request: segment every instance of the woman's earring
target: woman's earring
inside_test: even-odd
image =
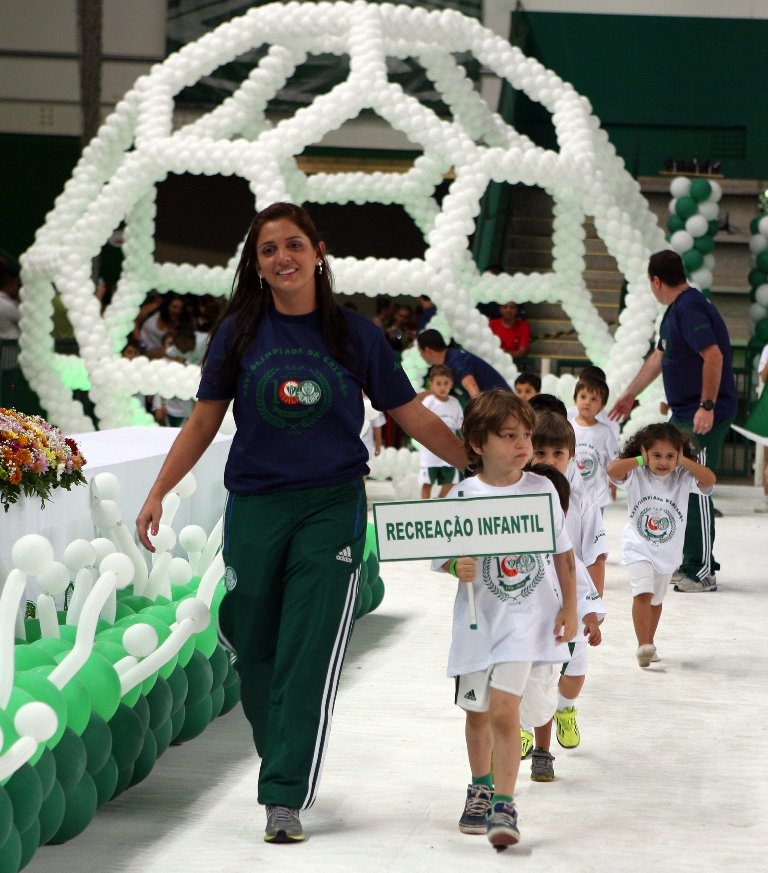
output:
[[[320,275],[322,275],[323,271],[323,267],[322,260],[321,262],[318,262],[317,266],[319,276]]]
[[[263,277],[260,273],[259,276],[260,289],[263,290],[264,290],[264,282]]]

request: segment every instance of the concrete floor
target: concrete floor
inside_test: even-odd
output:
[[[768,688],[763,660],[768,618],[768,516],[753,514],[759,490],[745,486],[722,486],[714,497],[725,518],[718,520],[717,555],[722,565],[717,593],[694,595],[669,592],[657,640],[662,661],[644,672],[635,663],[627,573],[618,563],[618,545],[626,514],[623,502],[607,508],[606,523],[610,548],[603,645],[594,652],[578,711],[582,742],[577,750],[554,749],[557,780],[550,784],[531,783],[524,761],[517,791],[522,843],[498,856],[483,837],[462,836],[457,828],[468,778],[461,713],[452,705],[452,683],[444,675],[454,586],[419,563],[383,564],[387,592],[382,606],[357,624],[337,702],[334,728],[318,802],[302,816],[308,838],[302,846],[275,846],[262,843],[264,816],[255,799],[258,764],[240,708],[212,724],[199,739],[167,751],[147,780],[103,808],[83,834],[65,845],[40,848],[26,869],[32,873],[58,873],[65,868],[83,873],[214,873],[241,873],[252,870],[335,871],[438,871],[495,870],[645,873],[653,871],[768,871],[768,768],[765,751],[768,721],[762,707]],[[371,499],[393,497],[390,483],[370,482]]]

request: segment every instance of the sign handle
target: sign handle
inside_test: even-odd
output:
[[[477,630],[477,619],[475,601],[473,583],[471,582],[466,584],[470,617],[470,629]]]

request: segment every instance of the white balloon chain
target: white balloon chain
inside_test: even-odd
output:
[[[200,370],[165,360],[120,359],[122,343],[148,290],[227,296],[239,253],[234,251],[226,267],[162,263],[154,260],[155,186],[169,174],[236,175],[248,181],[258,210],[278,200],[326,203],[389,203],[401,205],[426,239],[424,259],[338,258],[332,260],[339,293],[429,295],[439,308],[438,328],[490,362],[510,381],[518,371],[474,305],[489,300],[561,302],[592,361],[606,369],[612,393],[623,389],[640,366],[653,334],[659,308],[649,292],[645,274],[649,253],[664,247],[664,235],[584,97],[553,73],[475,21],[451,10],[433,12],[404,5],[341,3],[271,4],[254,8],[181,49],[138,80],[116,107],[87,148],[29,250],[22,256],[21,363],[50,418],[68,433],[92,430],[92,423],[72,396],[72,388],[89,388],[101,428],[151,421],[132,397],[138,393],[192,398]],[[492,181],[543,187],[554,197],[553,273],[482,276],[472,260],[469,245],[484,192]],[[319,173],[309,176],[299,170],[296,156],[366,110],[371,110],[423,151],[406,173]],[[487,106],[453,55],[464,52],[551,112],[559,150],[539,148]],[[585,250],[582,223],[589,214],[628,283],[627,304],[613,338],[599,316],[583,280]],[[275,125],[266,117],[266,106],[309,54],[349,56],[349,77]],[[267,52],[236,91],[205,116],[174,128],[174,101],[179,92],[244,53],[266,44]],[[442,118],[388,79],[387,57],[418,59],[452,115]],[[111,303],[102,316],[91,275],[91,261],[121,224],[125,234],[123,270]],[[54,291],[59,291],[74,327],[81,357],[54,354],[51,335]],[[403,362],[414,385],[421,386],[425,367],[411,355]],[[456,177],[440,205],[434,192],[452,167]]]

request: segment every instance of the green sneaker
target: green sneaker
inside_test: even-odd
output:
[[[302,826],[299,817],[299,810],[285,806],[277,805],[266,805],[267,824],[263,841],[278,843],[291,843],[303,841],[304,837]]]
[[[532,753],[531,774],[531,780],[538,782],[551,782],[555,780],[553,762],[555,759],[548,750],[541,748],[534,748]]]
[[[580,735],[576,719],[577,711],[575,707],[570,707],[563,710],[559,710],[555,712],[554,717],[556,725],[556,737],[559,744],[565,748],[576,748],[580,742]]]
[[[531,754],[534,743],[534,738],[533,734],[522,728],[520,729],[521,743],[521,760],[527,759]]]

